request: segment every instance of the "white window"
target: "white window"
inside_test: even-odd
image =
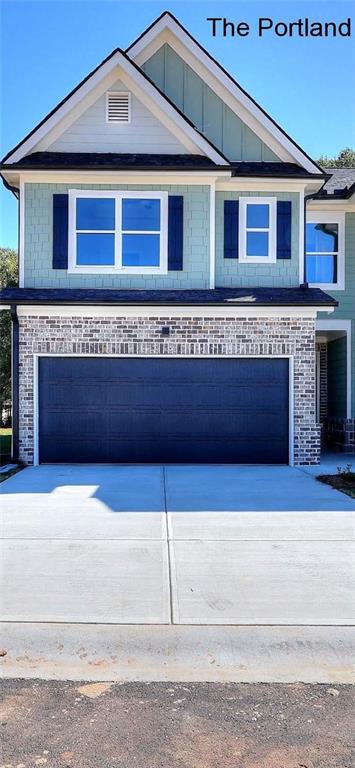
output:
[[[112,273],[116,272],[136,274],[167,274],[167,226],[168,192],[123,192],[76,190],[69,190],[69,272],[92,273]]]
[[[305,280],[312,286],[327,289],[344,289],[344,243],[345,215],[313,211],[309,210],[307,214],[306,233],[306,271]]]
[[[111,123],[130,123],[131,119],[131,94],[128,92],[118,92],[112,91],[106,93],[106,122]]]
[[[276,212],[277,202],[275,197],[270,198],[264,197],[241,197],[239,200],[239,259],[240,263],[271,263],[276,262]]]

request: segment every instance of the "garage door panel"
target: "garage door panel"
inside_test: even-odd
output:
[[[212,358],[208,359],[142,358],[43,358],[39,365],[39,432],[40,460],[46,462],[149,462],[288,463],[288,361],[284,359],[245,359]]]

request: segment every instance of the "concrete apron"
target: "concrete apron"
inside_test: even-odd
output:
[[[269,682],[290,683],[295,682],[337,684],[354,683],[355,631],[350,627],[276,627],[186,626],[162,625],[158,626],[4,623],[2,630],[2,645],[7,654],[2,657],[2,677],[9,678],[104,681],[125,682],[134,681],[209,682]]]

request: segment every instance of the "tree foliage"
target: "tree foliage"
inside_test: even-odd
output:
[[[11,320],[9,311],[2,311],[0,314],[0,417],[3,409],[3,403],[11,399]],[[15,286],[17,285],[18,277],[18,261],[17,252],[13,249],[0,247],[0,288]]]
[[[327,156],[321,156],[317,161],[318,165],[324,168],[355,168],[355,150],[348,147],[339,152],[338,156],[334,158],[330,158]]]

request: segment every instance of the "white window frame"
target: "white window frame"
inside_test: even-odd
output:
[[[168,271],[168,255],[167,251],[168,237],[168,192],[162,191],[123,191],[72,189],[69,193],[68,252],[68,273],[75,274],[125,274],[148,275],[158,274],[165,275]],[[122,202],[123,198],[154,199],[160,199],[160,211],[161,217],[160,226],[160,241],[159,266],[123,266],[122,261]],[[76,255],[77,231],[84,232],[76,229],[76,202],[78,198],[109,198],[115,200],[114,261],[114,265],[76,265]],[[112,233],[112,230],[87,230],[88,233],[97,234]],[[138,232],[134,230],[134,234],[157,234],[157,232],[142,230]]]
[[[127,125],[131,123],[131,92],[127,91],[110,91],[112,90],[106,92],[105,110],[106,118],[106,124],[116,126],[123,125]],[[127,96],[128,106],[128,119],[123,121],[115,120],[109,120],[109,98],[111,95],[118,96]]]
[[[277,259],[276,240],[276,227],[277,197],[251,197],[239,197],[239,263],[244,264],[251,264],[260,263],[269,264],[276,263]],[[247,232],[267,232],[269,236],[269,252],[268,256],[247,256]],[[269,209],[269,227],[265,228],[261,228],[247,227],[247,205],[251,204],[268,205]]]
[[[338,224],[338,251],[330,252],[307,252],[307,236],[305,236],[305,245],[306,259],[308,254],[317,256],[328,255],[337,255],[337,283],[309,283],[310,286],[320,288],[324,290],[345,290],[345,213],[332,213],[332,211],[326,212],[314,211],[310,209],[307,211],[306,224],[329,223],[333,223]]]

